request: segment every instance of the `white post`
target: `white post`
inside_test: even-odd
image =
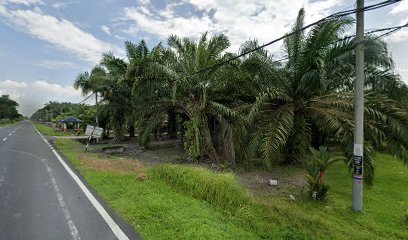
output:
[[[357,12],[356,35],[356,45],[355,50],[356,58],[355,69],[356,67],[355,92],[355,113],[354,146],[353,175],[353,210],[359,212],[363,211],[363,174],[364,132],[364,78],[365,80],[364,71],[364,4],[364,0],[357,0]]]

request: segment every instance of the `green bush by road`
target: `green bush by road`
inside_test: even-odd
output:
[[[34,123],[35,126],[40,133],[46,136],[69,136],[72,134],[68,133],[58,132],[56,131],[51,127],[44,124],[38,123]]]
[[[121,173],[94,169],[79,159],[83,146],[72,140],[60,139],[56,141],[57,146],[62,152],[80,171],[86,180],[117,213],[147,239],[408,239],[408,226],[404,219],[404,213],[408,206],[408,170],[401,162],[388,155],[378,154],[377,163],[376,181],[373,187],[365,190],[365,210],[363,214],[354,213],[351,209],[351,179],[343,163],[335,163],[327,173],[327,181],[331,188],[326,202],[318,203],[301,196],[295,201],[291,201],[284,197],[269,197],[255,196],[246,198],[245,190],[237,186],[233,175],[214,173],[202,168],[173,165],[156,166],[149,169],[142,166],[134,172]],[[236,196],[244,211],[231,210],[228,204],[218,204],[214,199],[227,199]],[[136,177],[141,173],[146,173],[150,178],[142,182]],[[102,160],[97,154],[88,154],[87,157]],[[225,191],[225,197],[219,188],[234,189]],[[205,182],[214,182],[214,186],[208,187]],[[115,158],[110,158],[111,162],[119,161]],[[196,182],[195,186],[190,182]]]

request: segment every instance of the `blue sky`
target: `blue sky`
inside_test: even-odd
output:
[[[0,0],[0,94],[8,94],[19,102],[22,114],[29,115],[49,100],[78,102],[83,98],[80,93],[72,88],[72,84],[77,74],[90,69],[96,64],[103,52],[111,51],[124,58],[123,41],[128,40],[136,42],[144,38],[151,47],[161,41],[165,42],[167,37],[173,33],[183,37],[196,38],[206,31],[212,34],[225,33],[230,37],[231,43],[230,51],[236,51],[241,43],[251,38],[257,38],[262,44],[282,35],[287,32],[295,19],[299,8],[306,7],[306,22],[310,23],[336,11],[353,8],[355,0],[300,1],[296,0],[160,0],[64,0]],[[366,29],[379,28],[400,25],[408,21],[408,0],[405,0],[398,4],[370,12],[366,14]],[[393,55],[397,69],[404,81],[408,83],[408,31],[405,29],[385,39],[389,44],[389,48]],[[270,52],[281,53],[281,42],[269,48]],[[367,6],[380,1],[366,1]]]

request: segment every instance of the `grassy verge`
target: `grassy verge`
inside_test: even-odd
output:
[[[8,127],[8,126],[21,122],[19,121],[6,121],[3,119],[1,119],[0,122],[0,128]]]
[[[82,155],[81,146],[78,142],[59,138],[55,143],[66,157],[76,166],[87,181],[115,211],[140,232],[145,239],[408,239],[408,226],[404,221],[404,213],[408,206],[408,170],[398,161],[387,155],[379,154],[377,158],[377,169],[375,186],[365,191],[365,212],[361,214],[353,213],[350,207],[351,201],[351,180],[344,165],[339,163],[333,166],[327,174],[327,180],[331,187],[328,200],[324,203],[316,203],[299,196],[296,202],[290,201],[285,197],[251,196],[236,183],[234,175],[214,173],[203,168],[174,165],[165,165],[148,168],[137,162],[116,157],[108,158],[95,154]],[[139,174],[147,174],[150,178],[144,181],[138,180]]]
[[[159,178],[154,176],[151,170],[140,165],[132,171],[124,171],[129,167],[124,167],[126,159],[114,158],[106,160],[95,154],[88,154],[84,157],[81,150],[82,146],[77,142],[65,139],[58,139],[56,143],[58,147],[69,160],[80,170],[81,174],[86,180],[101,196],[110,206],[114,209],[146,239],[259,239],[256,233],[237,226],[229,217],[214,209],[209,203],[175,191],[167,184]],[[111,162],[107,167],[105,163],[101,163],[104,168],[95,167],[95,164],[89,163],[97,159]],[[150,178],[145,181],[139,181],[136,176],[141,173],[146,173]],[[133,164],[128,161],[128,165]]]
[[[222,174],[211,172],[202,167],[197,167],[174,165],[164,165],[153,168],[153,171],[156,177],[163,180],[167,183],[174,189],[179,192],[181,192],[191,196],[197,199],[201,199],[222,210],[226,210],[231,212],[235,212],[243,208],[251,205],[251,199],[248,193],[241,187],[237,183],[233,174],[227,173]]]
[[[37,128],[40,133],[46,136],[69,136],[72,134],[68,133],[58,132],[56,131],[51,127],[44,124],[38,123],[34,123],[35,127]]]
[[[0,128],[8,127],[9,126],[15,124],[13,123],[8,123],[6,124],[0,124]]]

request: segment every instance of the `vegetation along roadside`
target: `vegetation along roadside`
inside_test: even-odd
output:
[[[386,154],[377,154],[377,183],[367,190],[365,195],[366,211],[360,215],[353,213],[350,206],[351,196],[351,183],[344,164],[335,162],[327,171],[326,180],[332,188],[328,199],[323,204],[311,201],[305,196],[294,193],[297,199],[293,201],[284,195],[268,196],[246,189],[237,180],[240,174],[214,172],[205,168],[192,165],[176,165],[160,164],[152,166],[136,159],[129,159],[92,152],[83,154],[84,146],[76,141],[65,139],[57,139],[56,144],[66,158],[73,163],[85,179],[115,211],[140,232],[145,239],[323,239],[406,239],[408,235],[408,226],[404,221],[404,211],[408,206],[408,192],[404,190],[408,183],[408,172],[401,162]],[[305,174],[300,168],[298,173],[291,171],[291,175]]]

